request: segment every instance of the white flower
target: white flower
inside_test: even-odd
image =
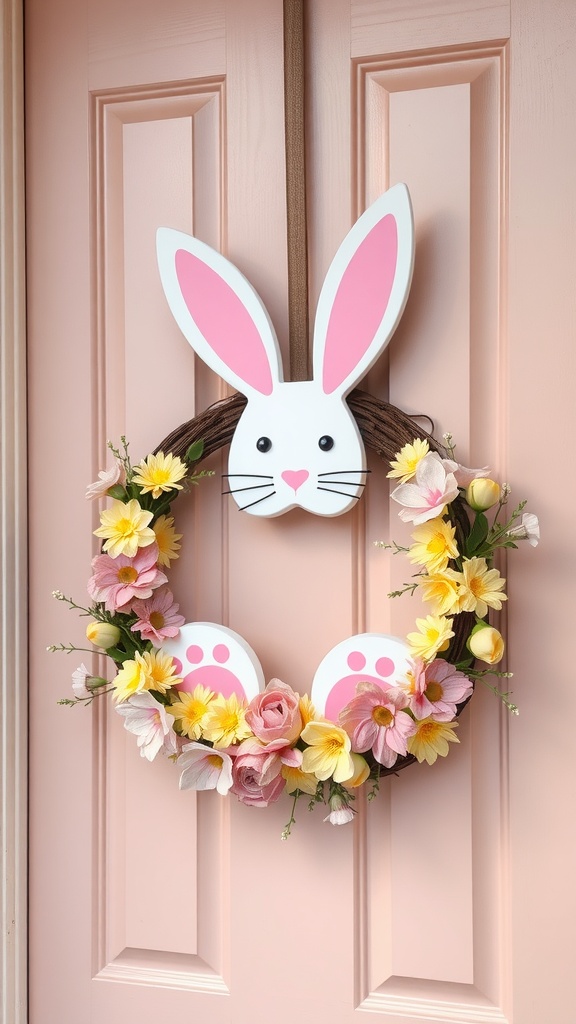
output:
[[[160,703],[148,692],[135,694],[116,708],[117,712],[125,718],[124,727],[128,731],[138,736],[137,743],[140,748],[141,755],[152,762],[163,747],[168,754],[177,752],[177,739],[172,727],[172,722],[168,720],[164,706]]]
[[[521,519],[521,523],[507,531],[506,536],[516,540],[526,539],[530,545],[534,547],[538,544],[540,537],[539,521],[536,515],[532,513],[524,513]]]
[[[124,467],[119,460],[115,460],[115,464],[110,469],[99,472],[97,481],[88,486],[85,496],[86,500],[92,500],[106,495],[109,489],[117,483],[123,484],[125,477]]]
[[[334,793],[329,800],[330,813],[322,820],[327,821],[334,825],[340,825],[345,824],[353,820],[354,813],[345,799],[339,793]]]
[[[420,461],[416,470],[415,482],[400,484],[391,494],[391,498],[405,507],[398,513],[403,522],[413,522],[418,525],[442,514],[446,504],[450,503],[458,494],[458,486],[453,472],[448,472],[442,460],[434,453],[429,453]]]
[[[72,673],[72,689],[76,698],[79,699],[84,699],[90,697],[92,695],[86,686],[86,681],[91,675],[86,667],[83,663]]]
[[[232,758],[222,750],[215,750],[201,743],[191,742],[184,746],[177,763],[183,769],[179,785],[180,789],[207,790],[215,788],[220,795],[226,795],[232,786]]]

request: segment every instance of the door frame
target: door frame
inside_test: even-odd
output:
[[[27,729],[27,484],[26,405],[24,114],[23,0],[0,0],[0,225],[0,400],[1,418],[0,441],[0,478],[5,485],[0,488],[0,625],[5,644],[0,666],[0,696],[3,726],[0,736],[0,800],[4,811],[0,819],[0,839],[2,932],[0,938],[0,1019],[25,1024],[27,1017],[27,781],[28,772]]]

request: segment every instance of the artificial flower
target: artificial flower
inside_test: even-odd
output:
[[[138,737],[137,742],[141,755],[150,761],[154,760],[160,750],[164,748],[167,753],[172,754],[177,753],[177,742],[171,723],[167,718],[165,708],[149,693],[137,693],[115,709],[123,716],[125,729]]]
[[[149,525],[153,517],[153,513],[142,509],[139,503],[135,498],[126,503],[114,499],[111,507],[102,511],[100,516],[101,526],[94,531],[95,536],[105,539],[104,548],[113,559],[122,554],[130,558],[135,556],[138,548],[145,547],[155,543],[156,539],[154,531]]]
[[[154,522],[152,527],[154,531],[158,548],[158,563],[170,568],[170,561],[179,558],[178,552],[182,546],[178,543],[182,538],[182,535],[175,532],[174,525],[174,518],[162,515]]]
[[[173,657],[161,650],[151,650],[141,654],[137,652],[135,657],[142,665],[146,680],[144,689],[157,691],[161,694],[165,694],[167,690],[182,683],[182,679],[177,674],[176,664]]]
[[[424,566],[428,572],[433,573],[443,572],[447,569],[449,560],[457,558],[459,554],[455,538],[455,527],[449,522],[440,517],[436,517],[416,527],[411,535],[415,542],[409,549],[408,557],[411,563]]]
[[[249,736],[251,730],[246,722],[245,715],[246,709],[244,704],[239,701],[236,694],[232,693],[227,699],[219,693],[210,704],[209,711],[203,729],[204,738],[213,743],[215,747],[221,747],[225,748],[239,742]]]
[[[486,626],[475,629],[469,639],[467,644],[468,648],[474,657],[491,665],[496,664],[501,661],[504,654],[504,641],[499,631],[493,627],[486,625]]]
[[[499,502],[501,495],[501,488],[499,484],[490,479],[484,478],[476,478],[469,483],[466,492],[466,501],[473,510],[477,512],[485,512]]]
[[[147,547],[138,549],[133,557],[122,554],[112,558],[109,554],[102,554],[95,557],[92,562],[93,575],[88,582],[88,593],[95,601],[104,603],[107,610],[113,612],[120,610],[126,611],[133,598],[149,599],[152,595],[153,591],[167,582],[167,576],[157,568],[158,551],[156,543]]]
[[[501,577],[497,569],[489,569],[485,558],[474,557],[463,561],[462,570],[463,579],[460,586],[459,597],[459,606],[461,611],[473,612],[480,618],[484,618],[487,614],[489,607],[500,611],[503,601],[507,600],[506,595],[501,592],[505,586],[506,580]]]
[[[469,678],[443,659],[437,659],[427,666],[419,658],[414,664],[410,679],[410,709],[417,720],[431,717],[439,721],[451,721],[456,713],[456,706],[468,698],[473,693],[473,687]]]
[[[391,461],[391,469],[386,476],[389,478],[400,478],[400,483],[404,483],[411,479],[415,474],[418,466],[421,461],[429,452],[429,444],[427,440],[415,439],[414,441],[403,446],[401,450],[396,454],[396,459]]]
[[[335,782],[345,782],[354,775],[354,765],[350,754],[351,746],[351,741],[345,730],[329,722],[321,722],[315,721],[307,724],[301,734],[302,740],[309,746],[304,750],[302,764],[303,771],[312,773],[321,781],[325,780],[332,776]]]
[[[416,618],[417,632],[408,633],[407,640],[412,654],[416,657],[420,657],[425,661],[431,661],[437,653],[448,649],[450,639],[455,635],[452,629],[452,620],[443,616],[436,616],[428,615],[424,618]]]
[[[194,741],[201,738],[203,729],[211,704],[215,697],[215,693],[199,684],[195,688],[193,692],[179,691],[179,699],[167,706],[167,710],[174,718],[182,733]]]
[[[368,778],[370,774],[370,766],[363,756],[359,753],[352,751],[351,755],[354,766],[354,773],[352,777],[343,784],[346,789],[354,789],[360,787]]]
[[[407,738],[414,730],[414,721],[404,710],[408,704],[408,697],[399,687],[388,687],[384,689],[377,684],[369,682],[359,682],[356,688],[356,694],[340,712],[339,720],[350,736],[354,750],[360,754],[370,749],[378,762],[388,768],[392,767],[399,755],[406,755]],[[357,773],[355,768],[352,776]]]
[[[151,597],[145,600],[134,600],[131,605],[131,611],[138,616],[138,621],[131,626],[131,630],[139,632],[144,639],[159,647],[163,640],[176,637],[185,621],[184,616],[178,614],[179,605],[175,603],[171,591],[166,587],[162,587],[154,592]]]
[[[141,661],[134,659],[126,659],[123,663],[121,668],[112,682],[115,689],[114,698],[115,702],[121,702],[126,700],[135,694],[146,690],[146,677]]]
[[[309,695],[305,694],[300,697],[299,704],[299,709],[302,721],[302,725],[303,727],[311,721],[318,721],[319,719],[314,706]]]
[[[213,750],[205,745],[193,742],[183,746],[182,751],[177,763],[182,769],[179,785],[180,790],[206,790],[215,789],[220,795],[225,796],[232,786],[232,759],[226,752]]]
[[[257,755],[261,758],[259,771],[261,784],[266,785],[281,772],[283,766],[294,768],[300,768],[302,763],[302,751],[285,743],[284,739],[280,738],[264,743],[254,736],[249,736],[238,745],[238,755],[247,753]]]
[[[314,774],[305,772],[299,767],[291,767],[287,765],[283,765],[281,771],[282,776],[285,780],[286,784],[286,793],[291,794],[298,790],[303,793],[313,796],[317,793],[318,780]]]
[[[256,753],[244,752],[234,757],[232,769],[233,779],[232,791],[242,803],[252,806],[265,807],[278,799],[285,787],[285,780],[280,772],[272,778],[266,778],[265,773],[267,766],[267,755],[263,753]]]
[[[354,813],[346,799],[342,793],[336,792],[329,797],[329,804],[330,812],[323,820],[324,822],[328,821],[334,825],[340,825],[345,824],[353,820]]]
[[[94,620],[86,626],[86,636],[90,643],[104,650],[114,647],[118,643],[121,634],[119,628],[111,623]]]
[[[260,693],[249,703],[246,713],[246,721],[257,738],[264,742],[282,739],[286,745],[295,743],[299,736],[302,729],[302,719],[299,708],[299,695],[295,693],[289,685],[277,679],[273,679],[267,685],[264,691]]]
[[[422,597],[425,602],[431,605],[431,611],[436,615],[449,615],[458,611],[459,603],[459,586],[462,581],[462,574],[454,570],[446,569],[444,571],[431,574],[424,577],[418,582],[418,586],[422,593]]]
[[[453,474],[459,488],[466,489],[473,480],[487,477],[489,472],[488,466],[480,469],[474,469],[466,467],[450,459],[443,459],[442,461],[446,471]]]
[[[526,539],[530,545],[534,547],[538,544],[540,537],[540,531],[538,518],[535,514],[529,513],[524,513],[521,518],[521,523],[506,532],[506,537],[513,539],[514,541]]]
[[[458,488],[454,475],[447,472],[440,459],[430,452],[418,463],[414,483],[402,483],[391,494],[391,498],[405,507],[400,510],[399,515],[404,522],[413,522],[417,525],[435,518],[443,513],[444,509],[458,494]]]
[[[157,454],[151,454],[136,467],[133,474],[133,482],[139,486],[143,494],[150,493],[154,499],[160,498],[161,494],[170,490],[181,490],[183,485],[177,482],[185,477],[187,470],[186,466],[179,458],[171,453],[165,454],[160,450]]]
[[[80,700],[88,698],[92,696],[91,692],[87,689],[86,682],[91,679],[91,675],[83,662],[72,674],[72,689],[76,698]]]
[[[449,742],[460,742],[454,732],[458,726],[458,722],[442,722],[431,718],[427,718],[416,722],[416,730],[408,741],[408,752],[416,757],[420,764],[425,760],[431,765],[435,762],[438,756],[446,756],[449,751]]]
[[[125,473],[123,463],[119,460],[115,460],[115,464],[110,469],[99,472],[97,481],[88,486],[85,496],[86,500],[91,500],[105,496],[110,488],[117,484],[123,485],[125,481]]]

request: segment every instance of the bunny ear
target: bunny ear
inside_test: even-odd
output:
[[[157,256],[161,280],[170,308],[179,327],[197,354],[217,373],[233,386],[249,397],[253,392],[269,396],[278,381],[282,380],[281,356],[272,324],[259,296],[238,269],[218,252],[192,236],[167,228],[159,228],[157,234]]]
[[[405,306],[412,276],[414,249],[413,222],[409,193],[405,184],[398,184],[385,193],[360,217],[341,245],[328,271],[319,299],[315,325],[314,354],[314,379],[319,382],[327,395],[338,391],[344,396],[370,368],[387,344],[395,329]]]

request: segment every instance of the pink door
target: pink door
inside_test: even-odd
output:
[[[290,802],[259,811],[207,794],[179,793],[172,764],[145,762],[110,708],[58,709],[77,661],[45,650],[61,638],[83,646],[83,624],[48,597],[56,587],[83,602],[96,514],[82,494],[105,460],[106,439],[126,434],[138,459],[175,427],[227,393],[223,384],[197,360],[172,321],[159,285],[153,239],[160,223],[194,233],[235,261],[261,295],[275,324],[287,363],[287,276],[284,171],[282,3],[266,0],[27,0],[27,33],[31,489],[31,1024],[150,1024],[167,1019],[218,1023],[360,1021],[367,1012],[392,1024],[432,1021],[460,1024],[569,1024],[573,1014],[567,944],[572,913],[572,758],[565,732],[574,698],[564,650],[573,626],[567,567],[570,538],[567,458],[573,427],[573,344],[566,331],[574,280],[573,113],[568,110],[576,31],[571,0],[547,10],[535,0],[397,0],[308,0],[308,216],[312,310],[331,257],[357,215],[392,182],[407,181],[414,201],[417,247],[414,283],[405,314],[388,352],[370,373],[365,388],[408,411],[433,416],[437,435],[452,431],[463,463],[489,464],[541,515],[546,540],[536,552],[521,549],[509,565],[509,650],[520,717],[511,721],[488,691],[477,694],[461,721],[459,747],[435,767],[414,767],[383,784],[377,802],[361,806],[354,827],[334,828],[302,810],[290,841],[279,842]],[[399,535],[389,516],[384,466],[375,459],[367,498],[349,515],[325,520],[297,512],[269,521],[241,516],[220,496],[218,456],[211,463],[216,473],[178,513],[186,543],[174,583],[187,619],[219,621],[242,634],[257,651],[266,673],[305,691],[324,653],[352,632],[375,631],[404,635],[414,622],[414,606],[385,599],[406,570],[371,543]],[[562,480],[561,502],[549,485]]]

